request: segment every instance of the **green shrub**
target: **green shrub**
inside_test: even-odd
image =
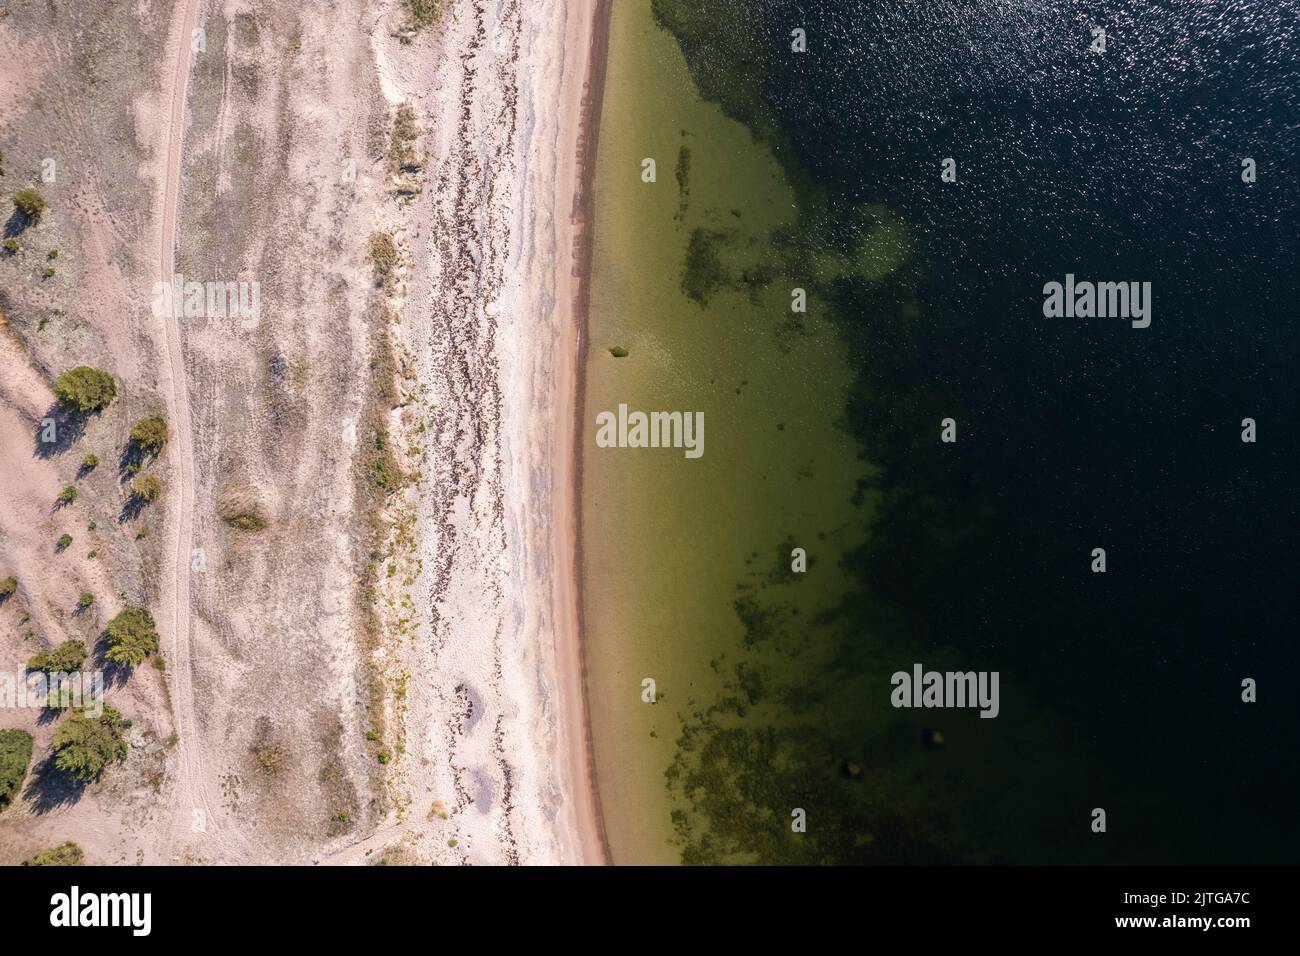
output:
[[[625,347],[619,346],[615,346],[609,350],[611,354],[614,358],[623,358],[628,356],[629,352]]]
[[[57,499],[60,504],[71,504],[78,498],[78,491],[76,487],[72,485],[68,485],[63,488],[59,494]]]
[[[32,737],[27,732],[17,729],[2,729],[0,733],[0,809],[6,807],[12,800],[25,778],[32,754]]]
[[[116,384],[113,376],[106,372],[83,365],[64,372],[55,381],[54,390],[59,402],[67,409],[83,413],[96,412],[105,408],[116,398]]]
[[[99,718],[93,718],[80,711],[74,712],[56,728],[53,737],[56,766],[82,780],[97,779],[109,763],[125,759],[129,749],[124,731],[131,725],[115,709],[105,706]]]
[[[72,544],[73,540],[71,535],[65,533],[57,540],[56,545],[58,550],[64,550]]]
[[[88,472],[93,470],[98,466],[99,462],[98,456],[92,453],[85,456],[82,463],[82,469]]]
[[[135,479],[131,485],[132,495],[143,502],[150,503],[156,500],[162,492],[162,484],[159,478],[152,474],[145,474]]]
[[[23,189],[14,194],[13,201],[16,208],[25,218],[38,223],[46,207],[45,199],[35,189]]]
[[[11,237],[3,241],[3,248],[6,253],[10,255],[16,255],[19,250],[19,245],[17,241]]]
[[[5,601],[15,593],[17,589],[17,580],[11,576],[0,580],[0,602]]]
[[[80,670],[88,655],[84,642],[78,639],[71,639],[62,643],[48,653],[34,656],[27,663],[27,670],[51,673],[72,673]]]
[[[47,260],[53,261],[57,259],[60,251],[56,248],[50,250],[47,254]]]
[[[153,618],[145,607],[127,606],[110,621],[106,628],[108,643],[107,658],[116,663],[135,667],[158,649],[159,639]]]
[[[89,593],[83,593],[79,596],[78,603],[78,608],[85,610],[94,604],[95,599],[93,595]]]
[[[47,850],[22,863],[26,866],[77,866],[82,865],[84,858],[84,852],[76,843],[69,841]]]
[[[158,454],[168,439],[168,429],[166,421],[158,416],[153,416],[137,421],[131,430],[130,439],[141,449],[154,455]]]

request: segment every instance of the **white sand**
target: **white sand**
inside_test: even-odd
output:
[[[576,352],[573,213],[578,136],[595,4],[581,0],[494,4],[463,0],[450,5],[438,35],[404,46],[385,36],[375,38],[385,94],[394,103],[411,100],[430,134],[421,143],[428,155],[422,195],[379,222],[401,238],[411,273],[396,302],[404,309],[399,334],[426,391],[393,424],[423,454],[421,483],[410,499],[415,518],[414,581],[405,584],[407,567],[387,581],[395,618],[410,618],[382,665],[391,685],[406,677],[406,695],[390,700],[389,719],[404,727],[403,753],[391,764],[395,810],[381,831],[330,856],[328,862],[358,862],[401,843],[419,859],[480,863],[600,863],[603,852],[589,777],[575,588],[572,454]]]

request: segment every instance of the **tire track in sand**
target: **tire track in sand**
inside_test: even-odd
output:
[[[188,393],[178,319],[170,315],[162,317],[166,346],[165,372],[170,383],[170,416],[175,432],[173,451],[176,464],[176,537],[170,601],[164,599],[159,616],[172,624],[172,642],[167,656],[171,681],[171,699],[178,740],[178,780],[173,793],[170,827],[163,847],[169,859],[178,840],[188,833],[215,831],[217,822],[207,795],[194,709],[190,636],[190,555],[192,551],[194,490],[192,436]],[[198,17],[200,0],[182,0],[178,41],[166,120],[166,156],[158,265],[161,282],[170,283],[174,276],[185,114],[192,57],[192,40]],[[203,813],[201,828],[194,819],[195,808]]]

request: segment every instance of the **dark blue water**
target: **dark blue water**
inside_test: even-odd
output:
[[[1118,853],[1130,862],[1300,860],[1298,760],[1300,545],[1300,261],[1300,6],[1256,0],[1107,4],[866,0],[860,2],[706,3],[721,29],[678,33],[700,88],[772,145],[802,189],[809,240],[856,245],[858,204],[886,204],[906,223],[913,246],[908,264],[885,283],[838,277],[824,289],[860,373],[847,419],[867,458],[878,464],[883,505],[871,519],[871,544],[846,558],[863,584],[842,610],[877,628],[880,602],[902,611],[894,640],[950,646],[1031,686],[1039,700],[1082,727],[1077,742],[1135,790],[1154,796],[1163,823],[1147,822],[1146,856]],[[1070,274],[1082,279],[1152,283],[1151,327],[1137,330],[1119,318],[1044,318],[1042,286]],[[808,31],[808,53],[787,54],[792,27]],[[940,419],[958,420],[958,444],[938,443]],[[1243,703],[1240,683],[1247,676],[1259,682],[1259,702]],[[1092,548],[1106,548],[1108,572],[1089,572]],[[1241,420],[1258,422],[1258,442],[1241,442]],[[955,158],[958,182],[941,182],[940,163]],[[1106,28],[1106,52],[1091,50],[1094,24]],[[1257,182],[1243,183],[1241,161],[1256,162]]]

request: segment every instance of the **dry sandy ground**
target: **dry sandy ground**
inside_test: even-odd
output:
[[[90,863],[596,862],[604,857],[589,773],[574,589],[572,461],[580,232],[578,143],[595,7],[584,0],[453,0],[438,27],[412,35],[400,2],[86,1],[72,6],[0,1],[0,190],[39,186],[50,205],[40,224],[16,231],[21,253],[0,259],[0,575],[19,579],[19,594],[0,608],[0,669],[16,673],[30,655],[74,635],[92,642],[123,603],[145,603],[158,621],[165,669],[144,665],[109,687],[108,702],[133,720],[131,755],[85,788],[47,766],[54,724],[29,709],[0,711],[0,727],[24,726],[36,737],[35,767],[17,804],[0,813],[0,863],[13,863],[66,838],[82,844]],[[119,399],[50,447],[36,440],[58,372],[83,362],[115,373]],[[166,482],[162,499],[136,516],[120,515],[125,493],[116,464],[134,419],[164,413],[172,438],[153,468]],[[155,315],[155,282],[179,272],[194,281],[257,284],[256,316]],[[418,134],[406,170],[393,164],[395,116],[407,103]],[[399,265],[381,280],[367,254],[377,233],[395,239]],[[73,506],[53,508],[57,490],[75,479],[82,493]],[[101,467],[77,479],[77,465],[93,450]],[[236,514],[264,520],[260,531],[232,526]],[[40,181],[43,158],[57,158],[57,179]],[[97,595],[91,612],[73,612],[83,591]]]

